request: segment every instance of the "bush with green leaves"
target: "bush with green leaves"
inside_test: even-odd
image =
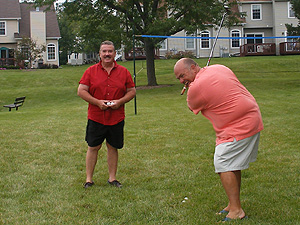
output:
[[[173,59],[188,58],[195,58],[195,56],[193,52],[191,51],[178,51],[178,52],[174,54],[174,53],[170,51],[166,53],[165,56],[166,59]]]

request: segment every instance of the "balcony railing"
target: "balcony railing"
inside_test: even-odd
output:
[[[276,44],[274,43],[262,43],[260,44],[247,44],[240,46],[240,56],[251,56],[268,55],[276,55]]]
[[[280,43],[280,55],[291,55],[300,54],[300,42],[284,42]]]
[[[13,58],[0,58],[0,67],[5,66],[15,65],[15,59]]]
[[[135,49],[135,59],[146,59],[146,51],[143,49],[145,48],[137,47]],[[125,52],[125,59],[128,60],[132,60],[133,58],[133,49],[128,52]],[[159,49],[155,49],[154,52],[154,57],[155,59],[159,59]]]

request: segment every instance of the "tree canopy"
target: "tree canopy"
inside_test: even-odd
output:
[[[74,1],[66,1],[63,6],[64,8],[64,13],[68,15],[72,20],[73,25],[72,28],[80,38],[84,47],[91,49],[95,46],[99,46],[100,42],[106,39],[109,39],[115,42],[117,46],[124,45],[128,48],[132,48],[132,40],[133,34],[138,35],[149,35],[170,36],[175,34],[180,31],[185,30],[194,34],[199,29],[203,29],[207,26],[211,26],[219,23],[224,12],[224,4],[229,4],[227,0],[222,1],[216,0],[127,0],[120,1],[114,0],[76,0]],[[163,39],[155,38],[137,38],[137,41],[141,43],[145,49],[147,58],[147,74],[149,86],[157,85],[154,62],[154,50]],[[35,0],[35,4],[46,5],[44,4],[52,5],[56,0]],[[233,14],[230,18],[235,18]]]
[[[287,32],[288,30],[288,35],[293,36],[299,36],[300,34],[300,22],[295,26],[294,24],[286,24]],[[292,7],[295,13],[295,17],[299,19],[300,20],[300,0],[291,0]],[[299,42],[300,38],[298,38],[298,40]]]
[[[42,53],[46,51],[46,46],[37,44],[33,39],[27,37],[23,37],[19,43],[18,41],[16,52],[15,50],[16,57],[15,57],[18,64],[20,65],[26,61],[27,59],[28,61],[28,65],[25,67],[29,66],[30,69],[34,60],[37,60],[42,58]]]
[[[300,1],[298,0],[291,0],[291,2],[293,7],[294,13],[295,11],[295,15],[300,21]]]

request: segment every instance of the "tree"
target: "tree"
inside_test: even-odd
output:
[[[59,40],[60,55],[59,56],[60,64],[63,65],[67,63],[68,59],[68,55],[69,55],[74,52],[74,49],[76,37],[73,33],[72,27],[70,23],[62,17],[58,19],[58,23],[60,28],[61,37]]]
[[[60,55],[62,60],[67,61],[67,56],[73,53],[90,52],[99,53],[99,46],[101,42],[108,39],[114,41],[116,48],[119,48],[121,44],[121,31],[119,18],[109,13],[101,8],[96,8],[90,0],[80,0],[82,1],[67,2],[57,8],[58,20],[62,37],[59,41],[61,53]]]
[[[182,0],[145,0],[141,1],[137,0],[125,0],[120,2],[113,0],[102,0],[101,3],[107,8],[112,9],[117,11],[122,19],[124,28],[128,28],[128,37],[132,37],[133,34],[140,35],[144,34],[151,35],[170,36],[184,29],[194,33],[198,28],[203,29],[208,22],[216,24],[220,21],[221,15],[224,10],[223,5],[220,1],[212,0],[194,0],[190,1]],[[144,44],[144,46],[146,53],[146,57],[148,85],[151,86],[157,85],[155,73],[154,56],[154,48],[164,39],[152,38],[140,38],[142,39],[137,39]]]
[[[293,7],[294,13],[295,11],[295,15],[300,21],[300,1],[298,0],[291,0],[291,3]]]
[[[224,11],[224,6],[229,0],[220,1],[218,0],[158,0],[125,0],[121,1],[113,0],[84,0],[80,1],[71,1],[66,3],[69,7],[65,7],[69,14],[76,15],[77,19],[81,21],[80,25],[84,25],[83,39],[93,41],[93,37],[99,37],[99,35],[94,35],[94,33],[102,31],[102,24],[106,25],[103,27],[109,27],[110,21],[114,18],[119,22],[118,26],[113,25],[113,30],[120,26],[123,30],[122,42],[132,47],[131,42],[133,35],[141,35],[145,34],[150,35],[170,36],[175,34],[180,31],[185,30],[194,33],[198,29],[204,29],[209,24],[211,25],[219,23]],[[154,56],[154,50],[163,39],[153,38],[137,38],[144,46],[146,53],[148,86],[153,86],[157,85],[155,73]],[[36,0],[36,4],[53,4],[54,0]],[[106,29],[104,33],[111,31]]]
[[[285,24],[289,36],[296,36],[300,35],[300,22],[299,20],[297,27],[292,25],[294,24]],[[298,0],[291,0],[292,7],[295,13],[296,18],[298,18],[300,20],[300,1]],[[299,41],[300,39],[298,38],[297,40]]]
[[[82,48],[86,51],[94,51],[99,52],[99,47],[101,42],[108,39],[114,42],[116,49],[120,48],[121,44],[121,34],[120,19],[112,11],[105,8],[96,1],[86,0],[79,1],[65,2],[63,6],[64,6],[64,13],[68,15],[72,21],[74,30],[76,30],[77,34],[80,39],[82,43]]]
[[[76,37],[76,34],[73,27],[72,21],[69,17],[62,9],[58,8],[57,12],[58,14],[58,23],[60,28],[61,38],[59,39],[60,53],[60,64],[65,64],[67,63],[68,55],[72,54],[74,52],[78,52],[78,49],[80,49],[80,45],[78,45]]]
[[[41,59],[42,57],[42,53],[46,51],[46,46],[44,45],[38,45],[35,41],[28,37],[23,37],[21,41],[17,44],[17,48],[15,52],[15,57],[18,64],[25,64],[27,63],[26,60],[28,60],[28,64],[26,67],[32,67],[32,62],[35,60]]]

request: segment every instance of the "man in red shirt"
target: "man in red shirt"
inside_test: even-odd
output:
[[[215,172],[219,174],[222,183],[230,203],[222,210],[217,214],[228,214],[222,221],[229,221],[233,219],[243,219],[247,217],[241,206],[240,199],[241,175],[241,170],[249,168],[249,163],[256,160],[259,142],[260,132],[263,128],[262,117],[258,106],[254,98],[251,94],[239,81],[233,72],[228,68],[222,65],[216,65],[200,68],[194,60],[187,58],[182,58],[175,64],[174,71],[176,77],[182,83],[189,87],[187,95],[187,101],[189,109],[197,115],[200,111],[204,117],[210,120],[216,133],[216,145],[214,158]]]
[[[124,122],[125,116],[124,105],[135,97],[136,91],[135,86],[130,73],[125,67],[118,65],[114,59],[116,54],[114,44],[110,41],[103,41],[100,46],[100,50],[99,54],[101,59],[99,63],[88,68],[84,73],[79,83],[78,94],[81,98],[89,103],[88,112],[88,122],[86,130],[86,140],[88,144],[88,148],[86,156],[86,182],[84,185],[85,188],[91,187],[94,183],[92,179],[96,163],[97,163],[98,152],[101,147],[104,140],[106,139],[107,153],[107,157],[109,176],[108,183],[114,186],[118,187],[122,186],[120,182],[116,180],[118,157],[118,149],[123,148],[124,128]]]

